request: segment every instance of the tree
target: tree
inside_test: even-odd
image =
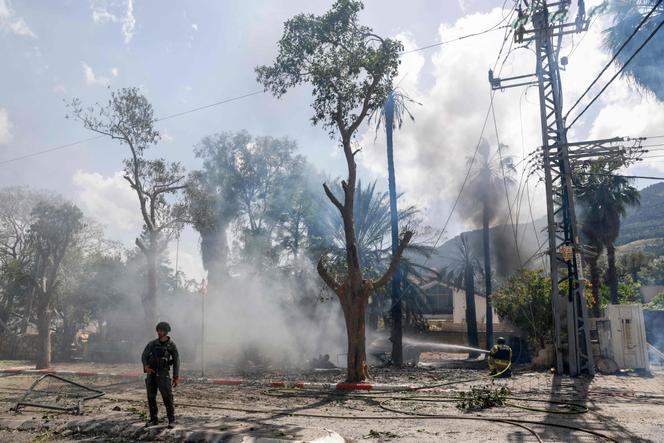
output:
[[[654,259],[642,269],[640,271],[638,274],[639,280],[648,285],[664,285],[664,256],[661,256]]]
[[[378,278],[389,264],[392,256],[389,241],[392,232],[391,221],[391,212],[388,192],[381,192],[376,189],[377,181],[365,186],[359,181],[356,191],[354,212],[355,230],[357,234],[359,254],[365,278]],[[328,265],[338,274],[343,272],[345,265],[344,259],[346,250],[343,222],[336,209],[325,202],[313,199],[309,205],[314,208],[312,216],[306,219],[307,233],[312,238],[310,242],[312,255],[319,256],[326,254],[328,258]],[[402,273],[400,292],[403,303],[403,315],[407,319],[406,325],[421,326],[421,314],[427,298],[417,283],[436,274],[434,270],[416,263],[415,257],[428,257],[432,251],[431,247],[410,241],[404,251],[406,254],[401,257],[399,267]],[[386,325],[393,321],[393,316],[384,317],[385,309],[390,314],[392,303],[386,299],[387,294],[384,288],[375,290],[368,307],[370,326],[376,327],[378,318],[382,315]],[[407,206],[398,212],[399,229],[414,231],[419,223],[418,210],[413,206]],[[344,191],[336,183],[331,189],[337,195]],[[402,198],[402,193],[397,198]]]
[[[660,101],[664,100],[664,84],[661,80],[661,56],[664,45],[664,35],[656,34],[653,38],[625,68],[623,72],[636,83],[638,87],[652,92]],[[656,0],[630,1],[624,0],[609,1],[609,12],[613,14],[613,25],[605,31],[604,45],[614,55],[643,19],[647,13],[651,11],[657,2]],[[664,16],[664,5],[660,4],[655,11],[626,46],[618,55],[616,61],[619,66],[623,66],[635,51],[656,28]]]
[[[158,313],[157,278],[157,264],[168,243],[181,229],[185,220],[185,206],[176,200],[180,191],[186,187],[183,167],[178,162],[168,162],[163,159],[148,160],[144,156],[146,150],[157,144],[161,137],[159,133],[154,127],[153,107],[137,88],[123,88],[116,92],[112,91],[110,100],[104,105],[97,104],[93,107],[84,109],[79,99],[75,99],[68,105],[74,117],[80,120],[86,129],[109,137],[128,147],[130,155],[124,161],[124,178],[135,192],[139,202],[141,215],[144,223],[142,234],[134,241],[145,257],[148,265],[146,290],[142,298],[142,302],[146,321],[150,328],[156,323]]]
[[[465,291],[466,303],[465,317],[466,319],[468,340],[471,347],[479,348],[479,341],[476,316],[475,293],[475,276],[481,269],[479,263],[465,234],[461,234],[457,243],[458,254],[453,265],[441,271],[441,277],[451,284],[457,287],[463,287]]]
[[[657,294],[649,303],[645,305],[645,308],[651,310],[655,310],[664,311],[664,292]]]
[[[511,156],[503,156],[501,150],[506,149],[507,145],[500,145],[495,155],[491,155],[491,150],[486,140],[482,140],[478,148],[479,154],[479,160],[471,170],[468,192],[475,198],[469,199],[470,203],[465,205],[470,213],[473,219],[481,219],[482,229],[482,240],[484,260],[484,278],[486,302],[486,337],[487,347],[491,347],[493,343],[492,269],[491,262],[491,224],[498,215],[498,210],[503,206],[507,193],[507,189],[515,184],[514,175],[516,171]],[[518,244],[514,244],[518,255]]]
[[[53,204],[49,203],[39,203],[33,210],[34,220],[30,227],[30,240],[34,246],[34,262],[32,276],[32,283],[36,289],[36,307],[37,325],[39,336],[39,348],[36,369],[49,368],[51,359],[51,323],[53,316],[53,306],[55,294],[60,282],[60,268],[63,260],[78,233],[82,228],[82,212],[74,205],[70,203]]]
[[[280,257],[279,246],[283,246],[296,257],[302,242],[302,218],[307,202],[303,195],[305,187],[301,180],[305,166],[304,157],[295,154],[297,147],[294,141],[287,138],[255,137],[243,131],[235,133],[224,133],[205,137],[195,148],[196,155],[203,160],[203,169],[191,173],[187,193],[188,207],[194,228],[201,234],[201,250],[203,263],[208,273],[208,290],[213,293],[221,287],[223,278],[228,277],[228,250],[226,231],[232,223],[240,235],[241,249],[240,254],[244,261],[252,263],[259,270],[273,267]]]
[[[611,294],[611,304],[618,304],[618,285],[615,255],[615,242],[619,234],[621,217],[625,215],[628,207],[639,205],[639,191],[631,185],[630,179],[614,174],[619,165],[610,164],[594,164],[578,174],[576,194],[579,201],[584,207],[584,228],[589,235],[606,248],[608,265],[607,278]]]
[[[526,332],[531,344],[543,349],[547,341],[551,340],[552,322],[551,291],[551,281],[542,270],[535,270],[521,269],[507,280],[494,294],[494,303],[497,312],[501,317],[507,319],[520,329]]]
[[[30,269],[34,255],[29,233],[30,227],[33,221],[33,210],[39,202],[55,200],[55,196],[42,192],[36,192],[24,187],[11,187],[0,190],[0,336],[10,334],[24,334],[27,330],[33,308],[35,293],[35,287],[29,283]]]
[[[395,124],[395,118],[399,129],[402,124],[405,113],[414,121],[414,118],[407,108],[406,104],[414,101],[398,90],[393,90],[388,95],[386,102],[379,112],[377,127],[378,131],[383,118],[385,122],[387,149],[388,181],[390,204],[391,242],[392,255],[395,255],[398,248],[399,237],[396,183],[393,149],[393,132]],[[399,267],[392,276],[391,307],[392,329],[391,333],[392,349],[392,361],[395,366],[399,367],[403,364],[402,331],[402,303],[400,291],[403,274]]]
[[[396,270],[400,255],[413,234],[407,231],[388,269],[379,279],[364,279],[357,244],[353,211],[357,176],[356,156],[360,150],[353,147],[354,138],[360,126],[371,112],[381,107],[393,87],[393,80],[398,71],[400,52],[404,49],[400,42],[378,36],[369,28],[359,24],[358,13],[363,7],[361,2],[354,0],[337,0],[326,14],[319,16],[300,14],[285,22],[284,34],[278,44],[279,52],[274,65],[256,68],[259,83],[279,98],[291,88],[304,83],[313,84],[313,123],[322,125],[332,137],[338,135],[346,161],[348,176],[342,183],[344,197],[340,201],[324,183],[324,191],[343,218],[346,253],[346,275],[333,275],[326,266],[327,257],[320,258],[317,268],[322,279],[337,295],[344,314],[348,339],[347,378],[350,383],[367,379],[365,339],[365,315],[369,297],[373,290],[386,284]]]

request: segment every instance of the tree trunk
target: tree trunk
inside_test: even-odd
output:
[[[464,279],[466,298],[466,311],[467,333],[470,347],[478,348],[479,344],[476,315],[476,309],[474,295],[474,272],[471,265],[465,266]],[[475,356],[475,354],[471,354],[471,356]]]
[[[142,300],[146,322],[150,330],[156,325],[157,319],[157,254],[151,251],[146,254],[147,266],[147,284],[146,291]]]
[[[34,285],[30,290],[26,304],[24,316],[22,320],[21,325],[19,329],[19,335],[23,336],[26,334],[33,306],[34,300],[36,293],[36,288]]]
[[[615,263],[615,248],[613,242],[609,242],[606,247],[607,249],[607,262],[608,260],[607,278],[610,290],[611,298],[611,304],[618,304],[618,286],[616,270]]]
[[[394,112],[394,93],[390,93],[385,105],[385,118],[387,145],[388,180],[391,226],[391,250],[394,257],[397,253],[399,239],[398,226],[398,215],[395,172],[393,154],[393,134]],[[391,333],[392,351],[391,355],[393,365],[400,368],[403,364],[403,358],[402,337],[403,333],[402,318],[402,304],[400,291],[401,287],[401,273],[398,268],[392,277],[391,298],[391,314],[392,324]]]
[[[49,307],[47,302],[39,303],[37,317],[38,339],[38,352],[36,362],[36,369],[45,369],[50,367],[51,363],[51,336],[50,331],[51,315]]]
[[[366,359],[365,322],[367,302],[363,301],[355,300],[351,297],[346,306],[342,306],[346,325],[347,333],[348,352],[347,357],[347,382],[352,383],[357,383],[368,379],[368,367]]]
[[[489,349],[493,346],[493,322],[492,299],[492,282],[490,242],[489,213],[488,202],[484,201],[483,208],[483,237],[484,259],[485,281],[486,313],[485,317],[486,325],[486,348]]]
[[[600,297],[600,274],[598,264],[598,257],[594,257],[589,259],[588,260],[590,271],[590,276],[591,280],[593,305],[592,309],[594,318],[599,318],[601,314],[600,309],[601,302]]]
[[[227,224],[223,223],[213,232],[209,232],[202,239],[201,244],[203,263],[207,272],[208,280],[208,293],[215,297],[220,296],[222,286],[225,280],[228,276],[227,264],[228,252],[228,247],[226,237],[226,232]]]

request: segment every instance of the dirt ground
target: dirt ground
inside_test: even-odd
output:
[[[473,387],[492,383],[485,371],[433,367],[400,370],[374,369],[371,373],[373,383],[414,384],[430,388],[406,392],[332,392],[328,391],[273,389],[254,386],[224,386],[186,382],[176,388],[175,396],[178,425],[172,431],[162,427],[143,429],[146,406],[144,385],[141,379],[126,380],[104,377],[66,377],[105,392],[101,398],[85,401],[81,416],[35,409],[24,409],[18,415],[8,410],[39,375],[13,375],[0,377],[0,442],[147,441],[303,441],[344,441],[333,437],[335,432],[346,441],[383,441],[406,442],[433,441],[504,442],[558,441],[571,442],[602,441],[664,441],[664,369],[655,366],[650,376],[629,372],[613,376],[598,375],[593,378],[570,378],[516,368],[513,378],[494,380],[493,384],[508,387],[512,393],[507,405],[468,414],[456,408],[458,394]],[[208,377],[233,376],[258,380],[296,380],[338,382],[343,380],[342,372],[258,373],[251,374],[207,373]],[[136,371],[136,366],[83,363],[55,364],[56,369],[103,372]],[[21,361],[0,361],[0,367],[28,367],[30,363]],[[200,376],[185,367],[183,375]]]

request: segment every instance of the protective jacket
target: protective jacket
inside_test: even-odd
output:
[[[489,355],[489,359],[488,361],[490,369],[495,370],[501,371],[511,365],[512,351],[508,345],[504,344],[495,344],[491,349]]]
[[[166,341],[162,342],[158,338],[148,343],[145,348],[142,355],[142,362],[144,367],[148,366],[158,374],[163,374],[168,375],[172,365],[173,369],[173,377],[178,379],[180,365],[179,354],[175,344],[168,336]]]

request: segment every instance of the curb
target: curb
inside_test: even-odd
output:
[[[277,388],[306,389],[347,391],[400,391],[418,389],[417,385],[401,385],[362,383],[332,383],[297,381],[228,379],[224,378],[208,378],[180,377],[181,382],[196,384],[210,384],[226,386],[251,386]],[[135,378],[144,378],[144,372],[122,372],[118,373],[108,372],[75,371],[57,370],[53,368],[43,369],[7,368],[0,370],[0,374],[28,374],[44,375],[48,374],[87,377],[95,377],[99,376],[130,379]]]

